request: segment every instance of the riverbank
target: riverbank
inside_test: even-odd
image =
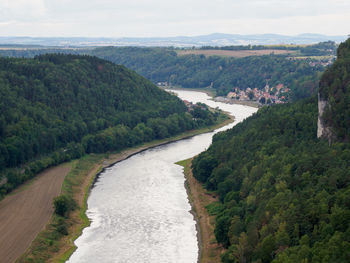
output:
[[[202,185],[202,184],[195,179],[192,173],[191,165],[193,157],[190,159],[185,160],[175,163],[184,167],[185,183],[186,188],[188,195],[189,200],[192,208],[192,212],[197,223],[199,255],[198,258],[198,263],[212,263],[221,262],[220,255],[224,252],[224,248],[219,244],[217,243],[214,232],[215,224],[215,216],[209,215],[207,207],[215,202],[218,202],[218,197],[215,193],[211,193],[206,190]]]
[[[84,228],[89,226],[90,222],[85,214],[87,207],[86,203],[89,191],[99,173],[105,168],[110,166],[118,162],[126,159],[133,155],[153,147],[191,137],[203,133],[209,132],[233,122],[233,118],[231,117],[213,126],[196,130],[186,132],[174,137],[162,140],[147,143],[138,147],[131,148],[121,152],[107,155],[88,155],[78,160],[74,161],[74,167],[71,172],[66,178],[62,188],[63,195],[67,192],[72,195],[79,208],[71,212],[69,218],[64,220],[67,228],[67,235],[61,235],[59,239],[55,238],[57,234],[55,227],[58,223],[59,218],[54,214],[47,226],[37,237],[33,242],[31,246],[26,252],[17,262],[37,262],[41,260],[43,262],[65,262],[75,250],[74,240],[80,236]]]
[[[160,87],[166,90],[172,91],[175,92],[178,90],[181,91],[190,91],[201,92],[205,93],[209,96],[213,98],[215,98],[216,94],[216,90],[213,88],[187,88],[175,87],[172,86],[168,87]]]
[[[228,104],[235,104],[247,106],[257,108],[263,107],[262,106],[259,102],[255,101],[244,101],[240,100],[228,99],[224,97],[216,97],[216,90],[212,88],[200,88],[196,89],[172,87],[165,87],[167,88],[161,87],[172,92],[175,92],[175,94],[177,90],[182,91],[193,91],[206,93],[208,96],[212,97],[211,101],[212,100],[216,102],[220,102]]]
[[[259,108],[263,106],[259,103],[260,102],[254,101],[238,100],[234,99],[230,99],[223,97],[215,97],[212,99],[216,102],[220,102],[228,104],[236,104],[248,106],[256,108]]]

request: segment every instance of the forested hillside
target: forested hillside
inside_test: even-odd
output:
[[[217,240],[227,248],[227,252],[222,256],[222,262],[272,262],[276,263],[309,262],[350,262],[350,144],[345,141],[329,145],[326,140],[316,138],[317,122],[317,101],[315,97],[292,104],[271,106],[262,108],[255,115],[228,131],[216,135],[210,148],[195,158],[192,165],[195,177],[209,189],[218,192],[221,202],[212,204],[209,208],[210,213],[216,214],[216,224],[215,233]],[[332,95],[347,90],[346,86],[340,84],[337,80],[348,79],[350,61],[344,58],[350,50],[349,39],[338,51],[340,62],[336,63],[322,78],[337,85],[328,86],[332,91],[328,97],[334,104],[333,117],[343,120],[339,126],[334,126],[336,132],[349,129],[349,124],[345,121],[343,101]],[[337,70],[340,64],[342,70]]]
[[[301,60],[292,60],[284,57],[271,55],[269,56],[254,56],[242,58],[231,58],[215,56],[193,55],[178,56],[176,50],[163,48],[109,47],[93,49],[91,54],[128,67],[154,82],[167,82],[171,85],[177,85],[187,88],[202,88],[211,86],[217,90],[217,94],[226,96],[229,91],[236,87],[244,90],[248,87],[262,89],[268,84],[274,86],[281,83],[288,87],[292,90],[292,98],[297,99],[310,96],[316,90],[319,77],[324,68],[319,65],[312,67],[307,61]]]
[[[77,158],[86,153],[101,153],[109,151],[115,151],[155,139],[161,139],[195,128],[214,123],[216,116],[203,106],[193,106],[191,112],[180,99],[160,89],[149,81],[123,66],[118,66],[112,63],[95,57],[85,56],[52,54],[39,56],[31,59],[0,58],[0,172],[2,185],[0,194],[4,194],[45,168],[72,159]],[[5,175],[7,183],[3,184]]]
[[[272,87],[282,84],[292,90],[289,96],[292,100],[308,97],[316,91],[320,75],[324,70],[324,66],[320,61],[316,62],[311,59],[299,59],[273,55],[257,56],[238,58],[217,56],[191,55],[178,55],[179,50],[172,48],[104,47],[92,49],[61,49],[13,50],[0,50],[0,56],[30,57],[37,54],[57,52],[64,53],[76,53],[93,55],[130,68],[155,83],[161,82],[186,88],[203,88],[211,86],[217,90],[217,95],[225,96],[236,87],[244,91],[247,87],[262,89],[268,84]],[[293,47],[271,46],[275,49],[289,49],[298,51],[301,56],[333,54],[335,46],[334,42],[326,42],[304,47],[299,46]],[[220,48],[230,50],[260,50],[266,46],[233,46]]]

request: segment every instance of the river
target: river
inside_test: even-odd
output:
[[[100,175],[89,196],[87,214],[92,223],[75,242],[77,249],[68,261],[71,263],[80,262],[151,263],[165,263],[169,262],[190,263],[196,263],[198,256],[198,245],[195,221],[193,217],[184,184],[183,168],[173,163],[195,156],[206,149],[210,145],[213,134],[219,131],[226,130],[255,112],[256,108],[239,105],[232,105],[211,101],[205,93],[189,91],[175,91],[180,98],[193,102],[202,102],[213,108],[217,107],[235,116],[235,122],[213,132],[199,135],[150,149],[135,155],[107,169]]]

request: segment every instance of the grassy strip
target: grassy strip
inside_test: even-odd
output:
[[[100,172],[102,168],[111,165],[116,162],[124,159],[131,155],[146,149],[170,142],[176,141],[203,133],[209,132],[226,125],[233,121],[233,118],[229,118],[226,114],[221,114],[216,124],[209,127],[188,131],[170,138],[154,141],[135,147],[127,149],[117,153],[113,153],[109,155],[99,154],[100,155],[93,154],[87,155],[77,160],[70,162],[72,166],[72,170],[66,177],[62,186],[62,195],[66,195],[72,198],[77,205],[78,209],[73,210],[67,218],[62,217],[54,214],[46,227],[36,238],[28,249],[16,262],[66,262],[76,249],[74,242],[81,234],[84,228],[89,226],[90,222],[86,214],[87,206],[87,199],[89,194],[89,190],[94,181],[96,175]],[[62,233],[62,228],[64,228],[68,231]]]
[[[94,161],[95,167],[95,169],[91,170],[89,170],[87,176],[88,176],[87,183],[87,184],[82,187],[81,186],[80,192],[83,190],[84,195],[82,204],[78,212],[79,212],[79,219],[81,220],[80,224],[77,224],[75,229],[73,233],[70,234],[71,238],[70,239],[71,241],[70,246],[63,254],[59,253],[53,260],[54,262],[58,262],[62,263],[67,261],[77,248],[74,243],[74,242],[82,233],[84,228],[88,227],[91,223],[89,219],[86,214],[87,206],[87,201],[89,194],[90,189],[93,184],[95,177],[98,173],[102,171],[102,165],[96,164]],[[79,193],[75,194],[79,195]]]
[[[175,163],[184,167],[184,174],[186,179],[185,184],[189,199],[192,208],[192,212],[194,216],[197,223],[197,227],[199,244],[199,253],[198,262],[203,263],[210,263],[221,262],[221,255],[223,251],[222,246],[217,243],[214,232],[215,224],[215,213],[212,213],[213,207],[217,202],[217,198],[216,193],[210,192],[205,189],[200,182],[197,181],[193,176],[191,167],[192,159],[192,158]]]
[[[76,209],[70,213],[68,217],[62,217],[55,214],[51,217],[50,221],[44,230],[40,232],[26,252],[16,261],[18,262],[48,262],[56,254],[64,247],[70,246],[74,248],[73,242],[81,233],[83,228],[90,223],[85,214],[86,206],[86,199],[88,195],[88,187],[85,187],[86,196],[85,196],[83,205],[78,209]],[[89,172],[97,163],[101,162],[103,155],[88,155],[76,160],[70,162],[72,169],[66,177],[62,186],[61,194],[70,197],[78,204],[79,199],[77,194],[81,188],[84,181]],[[55,262],[65,262],[59,260]]]

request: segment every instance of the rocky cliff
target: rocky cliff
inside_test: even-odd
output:
[[[320,88],[318,96],[318,113],[319,111],[318,121],[317,138],[324,138],[328,139],[330,143],[334,141],[350,141],[350,39],[349,39],[340,45],[337,54],[337,59],[335,62],[323,75],[320,82]]]
[[[327,125],[322,117],[325,112],[328,105],[329,105],[326,99],[324,99],[320,96],[320,92],[318,95],[318,113],[317,132],[317,138],[326,138],[331,141],[332,135],[331,127],[327,126]]]

